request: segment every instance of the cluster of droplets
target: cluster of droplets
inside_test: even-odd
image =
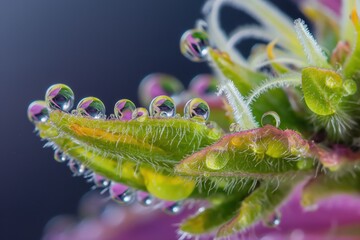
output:
[[[162,201],[145,192],[136,190],[128,187],[120,183],[112,182],[106,178],[87,169],[85,165],[74,159],[69,156],[59,148],[55,147],[54,158],[57,162],[66,163],[74,176],[82,176],[93,182],[96,188],[102,188],[109,191],[111,199],[122,205],[128,205],[138,201],[141,205],[148,206],[152,206],[155,208],[160,208],[166,213],[172,215],[180,213],[183,208],[184,202],[176,202]],[[50,117],[51,111],[58,110],[84,117],[96,119],[106,119],[106,113],[104,104],[100,99],[93,97],[87,97],[80,100],[76,108],[72,110],[75,98],[71,88],[63,84],[55,84],[48,88],[46,92],[44,101],[38,100],[31,103],[28,108],[28,116],[30,120],[35,123],[42,123],[47,121]],[[149,111],[145,108],[137,108],[133,102],[127,99],[122,99],[116,102],[114,108],[114,113],[109,116],[108,120],[116,120],[127,121],[135,119],[139,121],[143,121],[149,117],[158,118],[170,118],[176,116],[176,105],[173,99],[165,95],[161,95],[154,98],[149,105]],[[199,98],[192,98],[185,104],[184,111],[184,118],[189,118],[199,121],[204,121],[208,120],[210,113],[210,108],[206,101]]]

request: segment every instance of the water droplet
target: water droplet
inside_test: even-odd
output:
[[[231,133],[240,132],[241,130],[241,125],[237,123],[232,123],[229,128],[229,129]]]
[[[225,167],[229,160],[229,152],[224,149],[216,149],[209,151],[206,155],[206,161],[205,159],[206,167],[212,170],[219,170]]]
[[[96,187],[102,188],[107,187],[110,185],[110,181],[106,178],[105,177],[95,173],[93,173],[93,177],[92,178],[94,183]]]
[[[145,120],[149,117],[149,113],[147,109],[145,108],[140,107],[140,108],[135,109],[135,111],[133,113],[132,118],[137,120],[138,121],[143,122]]]
[[[105,116],[105,107],[103,103],[100,99],[93,97],[88,97],[84,98],[78,103],[77,108],[77,112],[83,115],[91,117],[97,119],[104,118]]]
[[[174,97],[178,96],[184,89],[183,85],[178,79],[173,76],[167,74],[159,73],[154,73],[145,77],[141,82],[139,89],[139,96],[140,100],[143,105],[148,105],[154,98],[158,96],[163,95]]]
[[[183,55],[192,61],[197,62],[201,62],[206,60],[207,59],[209,43],[208,35],[203,31],[196,29],[192,29],[187,31],[182,35],[180,42],[180,49]]]
[[[80,176],[84,174],[86,170],[86,169],[85,165],[84,165],[77,161],[73,159],[71,159],[68,163],[69,168],[72,173],[75,175],[73,176]]]
[[[146,206],[150,206],[154,204],[155,200],[155,198],[148,193],[146,192],[138,191],[137,194],[137,199],[141,205]]]
[[[70,111],[74,104],[74,94],[71,88],[66,85],[62,84],[55,84],[51,86],[50,86],[46,92],[45,99],[48,106],[52,109],[58,109],[66,112]]]
[[[355,94],[357,91],[357,85],[355,81],[351,79],[348,79],[344,81],[343,85],[344,91],[345,89],[346,95],[345,93],[346,96]]]
[[[128,205],[134,202],[135,198],[135,191],[132,189],[122,184],[118,183],[112,182],[110,186],[110,190],[109,190],[111,198],[118,203],[122,205]]]
[[[169,202],[167,201],[163,203],[163,207],[162,208],[163,212],[164,212],[169,215],[176,215],[180,213],[183,209],[183,202]]]
[[[271,214],[265,219],[263,223],[264,223],[265,226],[269,227],[274,228],[280,225],[281,221],[281,213],[277,211],[275,211],[275,212]]]
[[[33,101],[29,106],[27,111],[28,117],[30,121],[35,123],[38,122],[46,122],[49,118],[49,110],[47,107],[47,103],[46,105],[45,101]]]
[[[151,116],[158,117],[174,117],[176,113],[176,108],[173,99],[167,96],[163,95],[162,95],[153,99],[151,103],[150,102],[149,111],[151,115]]]
[[[65,155],[61,150],[57,149],[56,151],[55,149],[54,155],[54,159],[58,162],[62,163],[68,160],[67,155],[66,157],[66,153]]]
[[[276,112],[272,111],[268,111],[262,115],[261,121],[261,125],[264,126],[268,124],[275,126],[277,129],[280,126],[281,122],[279,115]]]
[[[204,120],[208,120],[210,113],[210,109],[208,104],[207,103],[207,102],[200,98],[193,98],[187,102],[184,108],[184,113],[185,117],[190,118],[198,117],[203,119]]]
[[[121,120],[131,120],[132,118],[133,112],[134,112],[136,108],[135,104],[131,101],[127,99],[121,99],[115,104],[114,109],[114,113],[117,118]]]

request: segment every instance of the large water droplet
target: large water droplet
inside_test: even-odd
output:
[[[59,109],[66,112],[70,111],[74,104],[74,94],[71,88],[66,85],[62,84],[56,84],[51,86],[50,86],[46,92],[45,97],[46,102],[48,106],[52,109]]]
[[[201,118],[204,120],[208,120],[208,119],[210,115],[210,109],[208,104],[207,103],[207,102],[200,98],[193,98],[187,102],[184,108],[184,113],[185,117],[190,118]]]
[[[164,95],[162,95],[153,99],[151,103],[150,104],[149,109],[150,115],[156,117],[174,117],[176,113],[176,109],[175,104],[172,98],[169,97]]]
[[[98,174],[94,173],[93,174],[92,178],[94,183],[96,187],[102,188],[107,187],[110,185],[110,181],[106,178]]]
[[[100,99],[93,97],[88,97],[84,98],[78,103],[77,108],[77,112],[83,115],[91,117],[97,119],[104,118],[105,116],[105,107],[103,103]]]
[[[84,174],[86,170],[86,169],[85,165],[84,165],[77,161],[73,159],[71,159],[68,163],[69,168],[72,173],[75,175],[73,176],[80,176]]]
[[[47,103],[46,105],[45,101],[33,101],[29,106],[27,112],[28,117],[30,121],[35,123],[38,122],[46,122],[49,118],[49,110],[47,107]]]
[[[155,198],[148,193],[146,192],[138,191],[137,194],[137,199],[141,205],[146,206],[150,206],[154,204],[155,200]]]
[[[154,73],[145,77],[141,82],[139,89],[139,96],[140,100],[143,105],[148,105],[151,101],[153,99],[158,96],[163,95],[169,96],[173,97],[179,95],[184,89],[183,85],[178,79],[173,76],[167,74],[159,73]]]
[[[127,205],[133,203],[136,197],[135,196],[135,191],[132,189],[122,184],[118,183],[112,182],[110,186],[110,190],[109,190],[111,198],[118,203],[122,205]]]
[[[142,122],[148,118],[149,117],[149,113],[147,109],[145,108],[139,107],[141,108],[136,108],[134,112],[133,113],[132,118],[137,120],[138,121]]]
[[[176,215],[180,213],[183,209],[183,202],[164,202],[163,204],[162,211],[169,215]]]
[[[207,59],[209,43],[208,35],[203,31],[196,29],[192,29],[187,31],[182,35],[180,42],[180,48],[183,55],[192,61],[197,62],[201,62],[206,60]]]
[[[263,223],[264,223],[265,226],[273,228],[279,226],[281,222],[281,213],[277,211],[275,211],[275,212],[271,214],[265,219]]]
[[[206,163],[206,167],[212,170],[219,170],[225,167],[229,160],[229,152],[224,149],[220,149],[216,150],[212,150],[207,153],[205,163]]]
[[[58,162],[62,163],[68,160],[67,155],[66,157],[66,153],[65,155],[61,150],[57,149],[56,151],[55,149],[54,155],[54,159]]]
[[[262,115],[261,121],[261,125],[264,126],[268,124],[275,126],[277,129],[280,126],[281,122],[279,115],[276,112],[272,111],[268,111]]]
[[[133,112],[134,112],[136,108],[135,104],[131,101],[127,99],[121,99],[115,104],[114,109],[114,113],[116,117],[117,118],[121,120],[131,120],[132,118]]]
[[[351,79],[348,79],[344,81],[343,85],[344,91],[345,89],[345,94],[346,96],[355,94],[357,91],[357,85],[355,81]]]

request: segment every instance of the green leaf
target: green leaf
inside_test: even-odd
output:
[[[206,124],[184,119],[170,118],[163,119],[151,118],[129,121],[93,119],[65,113],[58,111],[52,111],[48,121],[44,123],[37,123],[36,127],[39,131],[41,137],[52,142],[67,155],[83,163],[92,170],[114,181],[121,182],[133,187],[146,190],[157,197],[162,199],[176,201],[187,197],[193,192],[196,182],[179,176],[175,176],[173,170],[174,165],[185,156],[215,142],[222,134],[221,130],[207,127]]]
[[[183,160],[176,166],[176,170],[180,173],[196,177],[200,176],[214,178],[218,177],[223,178],[244,179],[248,178],[259,179],[272,179],[275,177],[288,177],[300,174],[311,174],[313,166],[310,164],[304,169],[303,161],[313,161],[309,159],[312,155],[309,143],[301,138],[299,134],[290,130],[283,131],[267,124],[265,127],[228,135],[224,137],[216,143],[197,152]]]
[[[351,15],[351,18],[356,30],[356,37],[354,37],[354,41],[352,53],[351,54],[346,61],[344,65],[344,74],[346,78],[354,79],[359,80],[360,78],[358,74],[359,74],[360,59],[360,25],[359,18],[358,14],[356,10],[354,10]]]
[[[243,200],[236,216],[229,222],[220,228],[217,234],[218,237],[223,237],[228,236],[236,232],[244,230],[258,221],[268,216],[276,210],[283,201],[285,201],[293,189],[293,188],[298,181],[292,180],[294,181],[275,183],[277,182],[262,182],[259,187],[254,190],[250,195]]]
[[[341,76],[337,73],[335,71],[313,67],[307,67],[302,70],[302,87],[304,95],[305,101],[310,110],[319,115],[323,115],[324,116],[334,114],[336,111],[340,102],[344,92],[343,87],[343,81]]]

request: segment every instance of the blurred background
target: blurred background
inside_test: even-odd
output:
[[[66,166],[53,160],[53,152],[50,148],[43,149],[44,143],[33,132],[34,126],[27,120],[26,109],[32,100],[43,99],[47,87],[55,83],[65,83],[75,91],[76,103],[82,98],[88,96],[95,96],[101,99],[107,107],[109,115],[115,102],[122,98],[128,98],[137,102],[137,86],[144,76],[153,72],[163,72],[171,74],[183,81],[186,86],[196,74],[211,72],[205,63],[192,63],[181,55],[179,49],[179,40],[183,32],[193,27],[196,20],[202,17],[201,8],[204,1],[184,0],[173,1],[165,0],[134,0],[128,1],[106,0],[0,0],[0,96],[3,107],[1,113],[1,158],[0,239],[40,239],[45,225],[49,219],[58,214],[76,214],[79,200],[92,187],[83,178],[73,178]],[[232,29],[242,22],[249,21],[246,15],[230,9],[225,9],[224,24],[227,29]],[[272,1],[291,15],[300,16],[291,0]]]

